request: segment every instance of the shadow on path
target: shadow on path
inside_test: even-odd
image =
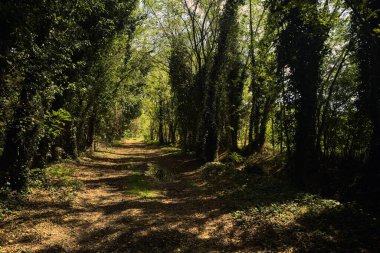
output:
[[[47,198],[37,198],[31,199],[27,209],[5,221],[3,228],[19,227],[18,235],[4,248],[12,252],[27,250],[34,252],[207,252],[211,250],[224,251],[234,244],[226,244],[219,238],[218,231],[223,229],[221,223],[214,223],[214,219],[220,219],[227,211],[224,207],[222,201],[212,195],[203,185],[197,174],[192,171],[200,167],[200,162],[194,159],[181,156],[176,150],[144,145],[140,142],[129,141],[116,147],[104,149],[85,159],[75,168],[76,172],[75,176],[84,183],[73,205],[55,203]],[[149,199],[131,194],[126,194],[129,180],[136,173],[143,173],[147,168],[149,163],[153,163],[174,173],[172,180],[168,182],[157,182],[147,181],[163,194]]]

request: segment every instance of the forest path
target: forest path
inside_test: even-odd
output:
[[[226,233],[233,225],[229,214],[222,201],[209,191],[196,170],[201,165],[197,161],[181,157],[176,149],[148,146],[136,140],[128,140],[115,147],[102,149],[91,156],[83,159],[80,164],[71,164],[75,170],[74,177],[83,182],[77,196],[71,205],[57,203],[42,193],[33,194],[26,207],[7,218],[3,226],[2,242],[6,244],[1,249],[5,252],[212,252],[232,251],[232,246],[237,242]],[[165,182],[158,182],[144,175],[151,163],[172,173],[171,179]]]

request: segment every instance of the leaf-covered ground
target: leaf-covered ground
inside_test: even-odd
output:
[[[380,248],[379,227],[378,220],[357,207],[295,191],[284,182],[262,175],[247,175],[224,167],[218,172],[218,165],[200,168],[201,164],[197,160],[180,155],[177,149],[149,146],[137,141],[128,141],[112,148],[103,148],[92,156],[83,158],[80,163],[66,163],[59,165],[50,171],[49,184],[60,186],[53,188],[40,187],[45,183],[37,181],[30,195],[17,209],[4,213],[0,229],[0,252],[378,252]]]

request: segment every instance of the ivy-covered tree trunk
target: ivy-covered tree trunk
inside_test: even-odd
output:
[[[90,116],[88,123],[87,141],[87,148],[90,148],[90,151],[93,152],[95,151],[95,130],[97,118],[97,113],[94,106],[94,108]]]
[[[225,5],[223,15],[220,22],[220,31],[218,41],[218,47],[210,74],[209,80],[206,86],[206,95],[204,115],[205,129],[204,152],[204,157],[206,161],[213,161],[218,160],[219,142],[220,126],[219,128],[220,120],[218,113],[220,110],[220,103],[222,87],[221,88],[222,80],[221,76],[225,68],[226,56],[230,46],[231,46],[229,42],[230,36],[236,22],[238,8],[241,1],[237,0],[228,0]]]
[[[380,166],[380,76],[379,72],[380,66],[380,32],[378,31],[380,23],[380,18],[379,14],[380,6],[380,1],[371,1],[370,6],[372,13],[370,21],[370,30],[375,32],[371,34],[368,43],[370,47],[370,61],[371,65],[369,67],[369,87],[367,87],[367,93],[369,100],[368,106],[370,119],[372,122],[373,127],[373,131],[368,162],[369,173],[375,176],[376,174],[376,179],[379,180]],[[377,11],[377,15],[373,14]]]
[[[164,118],[163,107],[163,101],[161,100],[160,99],[158,107],[159,105],[158,111],[159,109],[158,116],[159,121],[158,123],[159,127],[158,130],[158,134],[159,144],[162,145],[165,143],[164,132],[164,121],[163,116]]]
[[[33,162],[32,167],[35,168],[45,168],[48,162],[48,157],[50,150],[51,152],[52,145],[51,141],[47,136],[43,136],[40,140],[38,144],[37,150],[35,155],[33,159]]]
[[[296,179],[301,185],[306,185],[311,178],[317,173],[318,165],[316,149],[316,132],[317,94],[320,83],[320,69],[322,58],[322,52],[324,44],[325,36],[322,26],[319,23],[317,12],[317,1],[311,1],[309,3],[314,10],[311,20],[306,21],[301,19],[299,35],[297,45],[309,45],[304,47],[299,48],[298,60],[295,64],[294,69],[294,84],[299,94],[296,116],[297,123],[295,140],[296,142],[295,159]]]
[[[32,82],[31,78],[25,78],[19,98],[19,104],[14,114],[13,121],[7,128],[5,140],[4,151],[0,162],[1,174],[0,182],[2,186],[9,185],[12,190],[20,191],[25,190],[28,184],[29,170],[31,164],[37,148],[38,138],[40,127],[40,104],[38,93]]]
[[[293,177],[297,185],[305,186],[315,180],[315,176],[318,171],[318,166],[316,148],[316,136],[317,94],[320,83],[320,69],[323,55],[324,43],[327,34],[327,30],[320,22],[317,5],[318,5],[318,0],[309,0],[300,2],[292,2],[286,15],[287,26],[280,36],[280,45],[279,52],[280,62],[284,61],[285,65],[289,66],[291,75],[291,85],[295,88],[296,94],[296,123],[294,165]]]
[[[259,130],[256,137],[253,145],[254,147],[254,151],[257,152],[261,152],[265,143],[266,139],[267,125],[270,117],[271,109],[273,102],[273,98],[269,97],[268,97],[265,102],[262,114],[261,119]]]
[[[377,199],[380,193],[380,77],[379,73],[380,65],[380,32],[378,31],[380,22],[380,17],[378,13],[380,9],[380,1],[376,0],[370,0],[364,4],[355,3],[354,8],[354,24],[358,34],[358,48],[357,57],[359,61],[360,75],[361,82],[359,86],[359,109],[365,113],[369,118],[372,124],[372,133],[371,142],[369,146],[369,153],[363,173],[363,177],[360,183],[360,190],[364,192],[365,196],[360,196],[369,199]]]
[[[206,100],[205,100],[207,89],[207,82],[209,71],[209,63],[206,62],[199,70],[194,79],[194,89],[192,94],[195,98],[193,103],[194,111],[195,116],[194,129],[189,128],[190,134],[189,139],[188,137],[189,142],[189,146],[196,152],[197,156],[201,157],[204,153],[204,146],[206,126],[205,122],[204,113],[205,104]]]
[[[168,139],[170,143],[171,144],[175,144],[176,140],[176,131],[175,122],[174,124],[173,119],[169,124],[169,139]]]
[[[243,89],[246,78],[246,71],[245,67],[240,61],[236,60],[231,62],[232,68],[229,74],[228,79],[228,83],[229,87],[228,91],[229,101],[228,105],[229,111],[228,109],[229,117],[229,127],[228,131],[230,142],[229,144],[232,151],[238,151],[238,135],[240,128],[240,109],[242,101]]]
[[[76,140],[77,140],[76,131],[73,121],[71,121],[66,123],[64,128],[63,135],[63,145],[62,143],[63,148],[68,156],[69,156],[73,159],[77,159],[79,155],[78,152],[78,148]]]
[[[258,121],[257,116],[257,100],[258,90],[256,76],[256,60],[255,53],[254,38],[253,17],[253,13],[252,0],[249,0],[249,34],[250,38],[249,53],[251,64],[251,76],[252,74],[250,86],[252,94],[250,113],[249,120],[248,141],[248,145],[246,149],[247,153],[250,154],[253,152],[254,142],[254,133],[257,128]]]

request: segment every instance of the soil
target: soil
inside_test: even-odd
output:
[[[6,218],[0,228],[0,252],[251,252],[253,248],[246,248],[235,232],[233,220],[223,200],[217,197],[206,185],[199,173],[200,162],[194,159],[181,157],[171,149],[149,146],[136,140],[130,140],[111,148],[103,148],[91,156],[83,158],[79,164],[70,164],[75,170],[74,177],[83,183],[73,203],[69,204],[57,201],[47,192],[36,191],[32,193],[26,205],[20,210]],[[150,188],[154,188],[159,194],[144,196],[128,193],[128,183],[138,173],[142,174],[150,165],[154,164],[171,172],[171,179],[164,182],[157,182],[151,178],[147,179]]]

